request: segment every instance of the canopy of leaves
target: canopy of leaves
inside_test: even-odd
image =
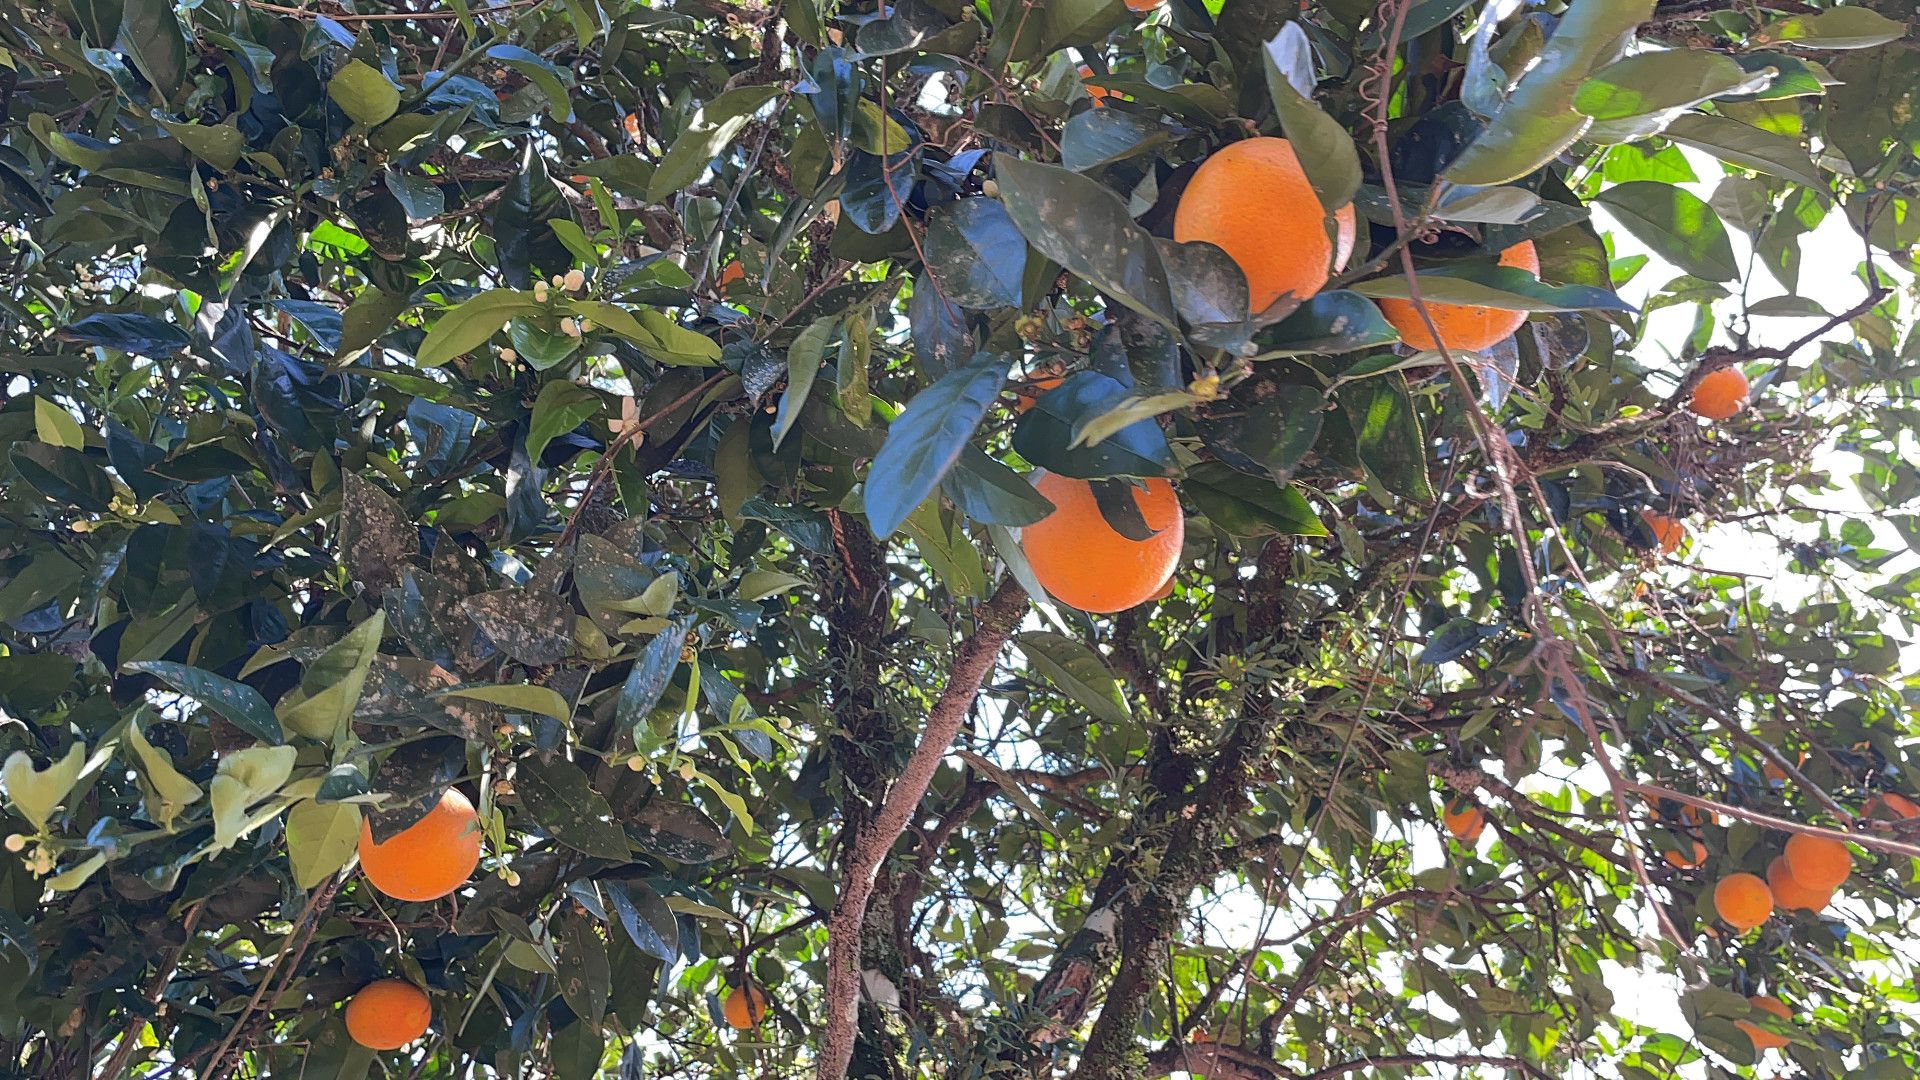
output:
[[[1862,811],[1920,791],[1909,642],[1920,607],[1913,248],[1920,239],[1920,69],[1907,0],[1173,0],[1145,13],[1117,0],[452,0],[444,9],[387,0],[44,0],[0,5],[0,825],[0,1071],[37,1077],[680,1076],[1231,1078],[1506,1075],[1910,1077],[1920,1065],[1911,935],[1920,827]],[[1217,249],[1172,239],[1179,193],[1212,150],[1253,133],[1291,136],[1321,205],[1261,207],[1279,223],[1353,204],[1362,243],[1326,290],[1250,313],[1245,278]],[[1023,473],[1173,479],[1189,516],[1171,594],[1113,617],[1088,617],[1040,598],[1015,533],[1053,510]],[[455,785],[478,807],[486,852],[470,886],[429,904],[390,901],[354,869],[360,828],[390,838]],[[1714,917],[1714,882],[1766,870],[1796,828],[1853,834],[1856,871],[1833,906],[1737,933]],[[1373,303],[1394,296],[1530,312],[1518,335],[1478,354],[1407,349]],[[424,986],[435,1020],[418,1043],[379,1055],[347,1040],[339,1004],[379,977]],[[1684,408],[1702,376],[1732,366],[1753,379],[1752,407],[1710,426]],[[1751,1018],[1791,1041],[1764,1062],[1741,1027],[1759,993],[1786,1001],[1791,1019]],[[725,1024],[724,995],[747,979],[766,987],[772,1011],[750,1031]],[[1443,804],[1479,806],[1490,826],[1475,846],[1437,828]],[[1645,509],[1717,541],[1662,554]],[[1040,406],[1017,413],[1013,388],[1039,373],[1067,378]],[[1530,239],[1541,272],[1494,267],[1493,254]],[[1847,253],[1802,261],[1815,230]]]

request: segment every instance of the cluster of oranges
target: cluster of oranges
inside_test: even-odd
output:
[[[424,818],[382,843],[374,840],[370,827],[364,821],[359,849],[361,867],[371,885],[385,896],[407,902],[431,901],[449,895],[468,882],[477,866],[481,849],[479,819],[473,805],[459,790],[450,788]],[[354,994],[343,1012],[348,1035],[361,1046],[380,1051],[399,1049],[421,1037],[431,1024],[433,1009],[427,993],[407,980],[387,978],[366,985]],[[751,979],[733,981],[722,1003],[722,1015],[729,1026],[743,1031],[759,1025],[771,1007],[768,993]]]
[[[449,788],[425,817],[382,843],[374,840],[370,825],[363,820],[358,852],[362,871],[373,888],[392,899],[408,902],[430,901],[449,895],[470,880],[481,854],[480,825],[477,812],[469,799],[457,789]],[[432,1004],[423,989],[401,979],[382,979],[359,989],[348,1003],[343,1016],[350,1038],[373,1051],[399,1049],[423,1035],[432,1020]]]
[[[1247,280],[1251,310],[1263,311],[1287,295],[1303,301],[1317,294],[1352,259],[1357,239],[1357,216],[1351,203],[1333,212],[1275,216],[1273,207],[1319,207],[1319,201],[1288,139],[1257,136],[1231,144],[1215,152],[1195,171],[1176,206],[1172,229],[1178,242],[1211,242],[1233,259]],[[1021,546],[1038,579],[1057,600],[1090,613],[1112,613],[1167,595],[1183,537],[1183,521],[1177,496],[1169,482],[1155,477],[1133,488],[1132,499],[1155,533],[1147,540],[1129,540],[1104,520],[1090,482],[1045,474],[1035,484],[1057,507],[1050,516],[1025,530]],[[1407,344],[1420,349],[1483,350],[1513,335],[1526,322],[1526,312],[1437,302],[1423,304],[1388,298],[1379,301],[1380,311]],[[1723,367],[1700,378],[1686,407],[1701,418],[1724,421],[1746,408],[1751,388],[1738,368]],[[1663,553],[1678,551],[1687,532],[1679,520],[1647,510],[1641,512]],[[1533,242],[1524,241],[1500,252],[1499,263],[1537,275],[1541,265]],[[1026,412],[1034,398],[1061,382],[1049,376],[1021,387],[1017,411]],[[1097,106],[1109,92],[1091,87]]]
[[[1739,934],[1766,922],[1776,911],[1824,911],[1852,872],[1853,856],[1845,843],[1837,838],[1797,833],[1788,839],[1779,855],[1770,860],[1765,877],[1744,871],[1728,875],[1716,882],[1712,897],[1715,913]],[[1920,817],[1920,804],[1896,792],[1873,795],[1862,808],[1863,817],[1906,820]],[[1786,1047],[1790,1037],[1743,1019],[1735,1022],[1759,1051]],[[1792,1008],[1774,996],[1752,996],[1748,1001],[1755,1010],[1783,1020],[1792,1020]],[[1706,845],[1695,839],[1693,858],[1681,857],[1679,852],[1669,852],[1665,858],[1673,865],[1686,870],[1706,864]],[[1688,823],[1697,824],[1703,815],[1687,813]]]

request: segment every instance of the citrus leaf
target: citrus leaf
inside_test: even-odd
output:
[[[248,734],[272,744],[284,742],[285,736],[281,723],[264,697],[252,687],[194,667],[170,661],[149,660],[125,663],[123,669],[153,676],[199,704],[212,710]]]
[[[358,806],[342,802],[322,803],[309,799],[296,804],[288,813],[286,827],[289,860],[297,885],[303,889],[312,889],[347,864],[356,851],[361,831],[361,815]]]
[[[493,289],[479,294],[447,311],[436,320],[419,347],[416,358],[421,365],[431,367],[443,364],[484,344],[513,317],[537,314],[542,308],[531,294],[510,289]]]
[[[952,371],[915,396],[889,428],[887,439],[875,457],[864,485],[865,511],[874,535],[883,539],[891,535],[913,511],[933,493],[991,407],[1007,375],[1008,360],[994,353],[979,353],[965,366]]]
[[[1020,160],[1006,154],[995,154],[994,165],[1005,209],[1023,236],[1041,254],[1141,314],[1172,327],[1174,308],[1165,270],[1150,235],[1134,223],[1125,206],[1112,191],[1090,179],[1062,168]],[[1091,237],[1100,237],[1101,243],[1088,243]]]
[[[1017,635],[1015,641],[1031,663],[1073,701],[1086,709],[1096,718],[1106,723],[1121,724],[1131,720],[1131,709],[1119,683],[1096,652],[1078,638],[1049,632],[1037,631]]]
[[[435,696],[451,696],[484,701],[513,710],[547,716],[565,722],[572,716],[572,709],[565,697],[549,687],[526,684],[507,684],[458,687],[443,691]]]
[[[1734,280],[1740,273],[1724,225],[1704,200],[1677,186],[1651,181],[1635,181],[1606,188],[1595,199],[1608,208],[1630,233],[1680,269],[1706,281],[1721,282]]]

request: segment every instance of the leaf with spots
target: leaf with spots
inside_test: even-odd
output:
[[[524,807],[558,842],[590,856],[625,863],[631,855],[628,842],[605,799],[593,790],[585,773],[575,763],[557,758],[546,762],[531,758],[521,765],[515,782]]]
[[[243,731],[270,744],[285,742],[284,731],[272,708],[261,694],[252,687],[188,665],[169,661],[131,661],[123,666],[124,670],[151,675],[201,705],[217,713]]]

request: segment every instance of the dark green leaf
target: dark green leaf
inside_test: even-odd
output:
[[[173,662],[152,660],[131,662],[123,665],[123,669],[151,675],[203,706],[212,710],[248,734],[271,744],[281,744],[286,740],[280,722],[264,697],[252,687],[188,665]]]
[[[1015,225],[1036,250],[1094,286],[1150,318],[1171,325],[1174,309],[1166,275],[1151,237],[1131,220],[1123,203],[1108,189],[1090,179],[1058,167],[1023,161],[1001,153],[993,159],[1003,202]]]
[[[1426,437],[1403,376],[1395,372],[1385,376],[1349,383],[1336,393],[1354,433],[1360,458],[1392,493],[1419,502],[1431,501],[1433,495],[1428,478]]]
[[[1277,535],[1327,536],[1328,532],[1306,500],[1293,486],[1241,472],[1218,462],[1203,462],[1189,469],[1181,491],[1221,531],[1241,539]]]
[[[1101,721],[1112,724],[1125,724],[1131,719],[1131,710],[1119,683],[1096,652],[1076,638],[1054,633],[1037,631],[1020,634],[1015,639],[1030,662],[1073,701]]]
[[[865,485],[865,509],[873,533],[882,539],[890,535],[934,490],[958,457],[995,400],[1008,372],[1007,360],[998,354],[980,353],[968,365],[949,373],[914,397],[890,427],[886,441],[872,463]]]
[[[1735,280],[1740,272],[1723,224],[1703,200],[1682,188],[1651,181],[1636,181],[1604,189],[1595,199],[1607,207],[1629,232],[1677,267],[1704,280],[1720,282]]]
[[[559,758],[543,761],[536,757],[523,760],[516,775],[516,788],[527,812],[559,842],[590,856],[624,863],[631,854],[625,837],[605,800],[591,788],[586,774],[574,763]]]

